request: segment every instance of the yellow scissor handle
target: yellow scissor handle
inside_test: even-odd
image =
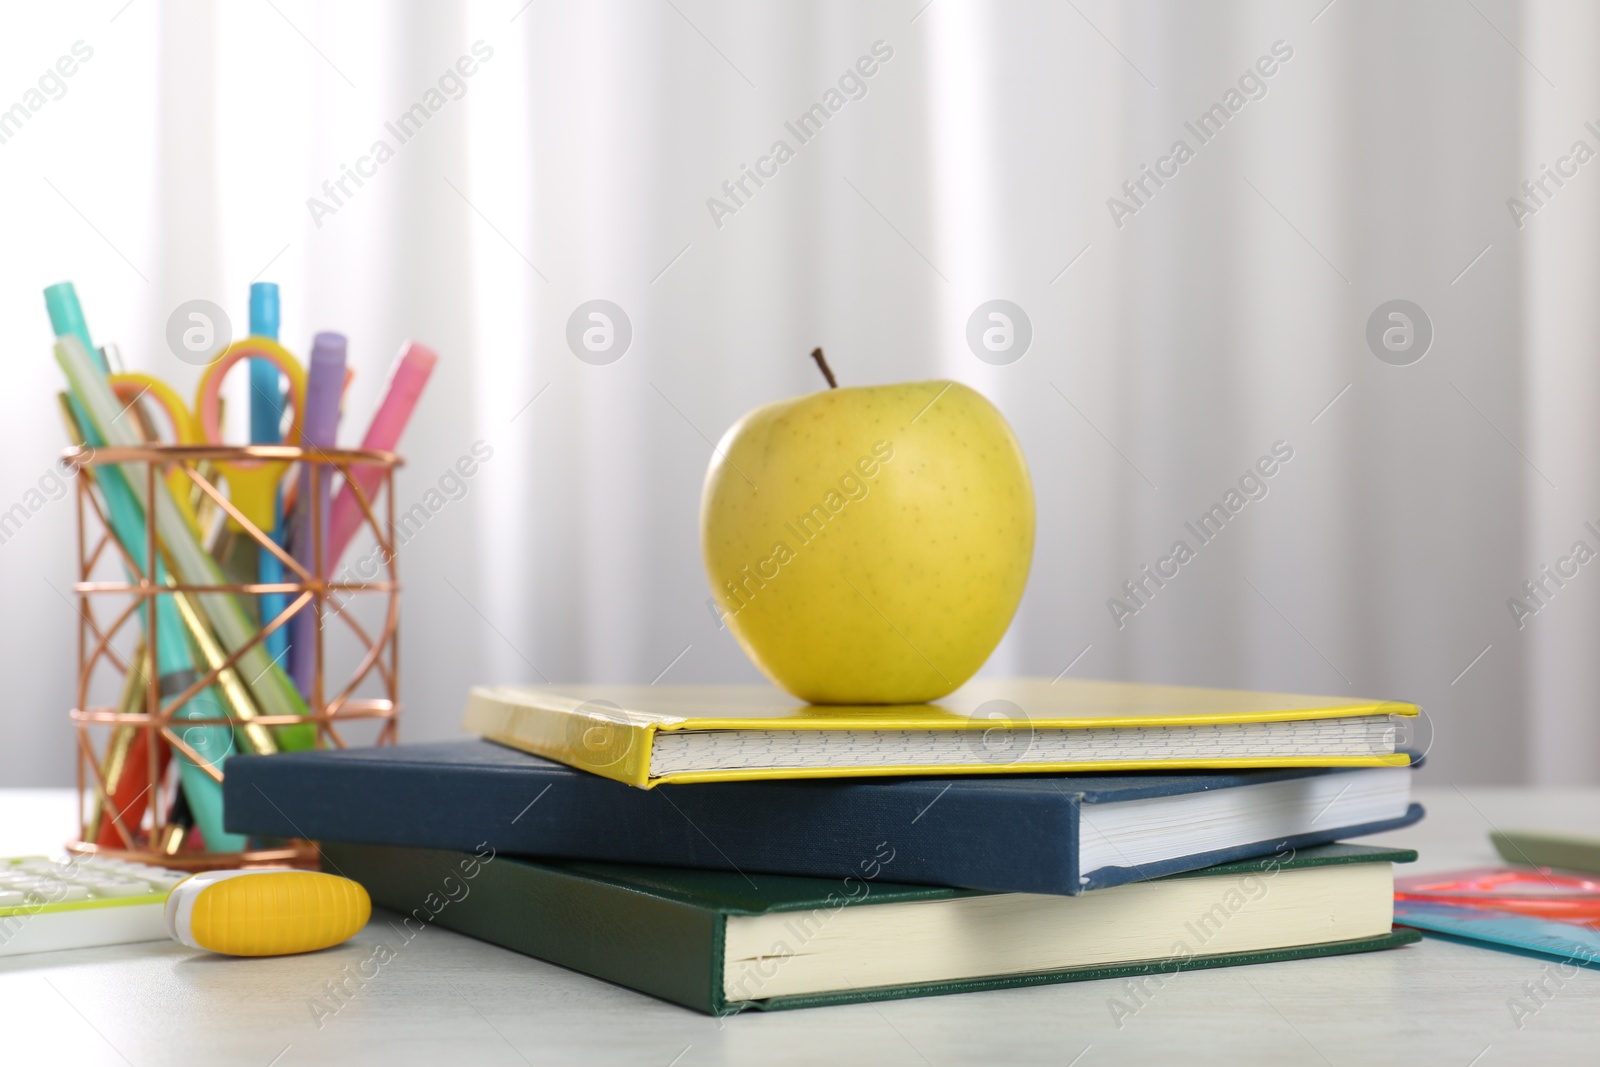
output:
[[[118,399],[129,406],[148,395],[166,414],[172,426],[174,442],[178,444],[195,444],[199,439],[199,431],[192,414],[177,392],[165,382],[151,375],[138,372],[127,372],[109,375],[109,381]]]
[[[289,399],[293,412],[290,428],[284,438],[284,444],[293,445],[299,443],[306,386],[306,374],[304,368],[292,354],[275,341],[260,337],[249,337],[228,346],[219,357],[206,368],[199,383],[194,408],[202,443],[220,444],[219,393],[222,381],[237,362],[245,358],[263,358],[274,364],[289,381]],[[255,465],[264,461],[250,461],[241,465]]]
[[[300,440],[306,384],[305,370],[295,357],[275,341],[260,337],[248,337],[231,345],[204,371],[196,394],[195,417],[201,443],[221,444],[219,392],[221,385],[229,370],[243,358],[263,358],[274,364],[288,381],[293,417],[283,443],[293,445]],[[242,460],[216,463],[229,485],[230,500],[239,511],[262,531],[270,531],[274,524],[277,487],[288,462],[267,460]]]
[[[109,375],[109,383],[118,399],[129,408],[145,398],[151,399],[166,415],[172,427],[174,444],[195,444],[198,439],[198,429],[191,413],[177,392],[161,379],[138,371]],[[177,510],[191,530],[199,532],[198,519],[190,503],[190,481],[180,469],[170,469],[166,476]]]

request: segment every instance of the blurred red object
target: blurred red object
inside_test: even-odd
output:
[[[1600,928],[1600,880],[1578,875],[1558,873],[1548,868],[1482,868],[1434,875],[1419,875],[1396,880],[1395,899],[1457,905],[1538,917]]]

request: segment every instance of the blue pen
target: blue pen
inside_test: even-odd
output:
[[[281,442],[281,426],[285,405],[277,368],[267,359],[251,359],[249,366],[250,398],[250,441],[259,444],[276,444]],[[279,289],[275,283],[259,282],[251,284],[249,298],[249,335],[278,340],[280,326]],[[263,583],[282,583],[284,579],[283,563],[270,552],[259,552],[257,579]],[[289,597],[281,592],[260,595],[259,604],[263,626],[282,612],[288,603]],[[283,656],[289,644],[289,626],[284,626],[268,635],[265,642],[268,652],[276,660]],[[287,531],[282,512],[280,491],[274,515],[273,539],[280,545],[285,544]]]

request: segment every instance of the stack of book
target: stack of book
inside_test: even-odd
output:
[[[227,828],[244,834],[318,839],[327,868],[358,880],[409,929],[445,927],[711,1014],[1140,975],[1384,949],[1418,938],[1393,926],[1393,867],[1416,853],[1338,843],[1415,823],[1424,813],[1410,798],[1411,755],[1396,749],[1397,723],[1418,711],[1412,704],[1133,684],[1026,680],[970,684],[934,705],[821,709],[763,687],[496,687],[472,691],[464,724],[475,740],[232,759],[225,782]]]

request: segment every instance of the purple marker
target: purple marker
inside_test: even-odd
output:
[[[309,363],[301,443],[305,449],[336,448],[341,399],[346,375],[346,338],[340,333],[322,332],[316,334]],[[329,471],[317,465],[303,463],[293,524],[294,535],[293,556],[310,573],[319,574],[318,560],[314,557],[311,518],[315,499],[321,539],[326,547],[329,516]],[[311,703],[316,664],[314,640],[320,621],[315,608],[302,609],[290,622],[290,673],[301,694]],[[320,570],[327,571],[326,560]]]

